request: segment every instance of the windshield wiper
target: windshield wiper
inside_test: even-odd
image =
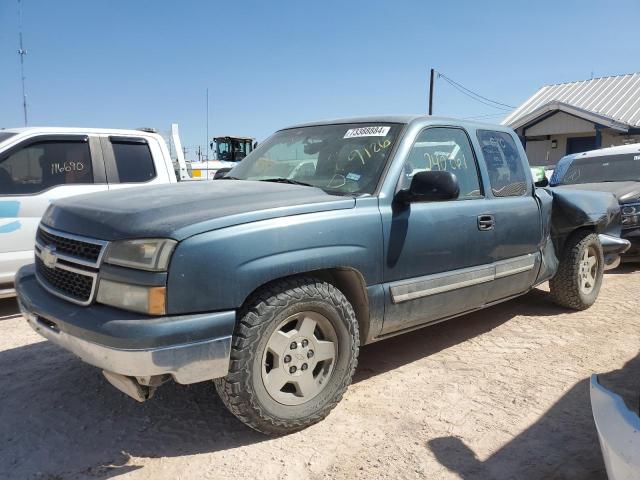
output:
[[[224,176],[216,179],[217,180],[225,180],[223,179],[232,180],[243,180],[241,179],[236,177],[230,176]]]
[[[315,188],[316,186],[308,183],[302,182],[295,180],[282,177],[279,177],[275,178],[261,179],[260,181],[279,183],[284,183],[296,185],[306,186],[313,187]]]

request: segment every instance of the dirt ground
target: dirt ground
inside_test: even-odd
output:
[[[300,433],[273,440],[247,429],[223,408],[210,382],[191,386],[164,385],[152,400],[141,405],[112,388],[98,371],[43,340],[17,315],[15,301],[0,301],[0,478],[47,478],[215,479],[222,478],[299,479],[342,478],[587,479],[606,478],[590,408],[588,380],[591,373],[616,371],[619,378],[637,377],[640,370],[640,269],[627,267],[608,273],[598,303],[586,312],[568,312],[552,305],[544,288],[511,302],[363,348],[356,377],[341,403],[325,421]]]

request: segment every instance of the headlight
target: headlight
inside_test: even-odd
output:
[[[132,268],[153,271],[163,271],[167,269],[170,258],[177,242],[170,239],[139,239],[131,240],[117,241],[111,244],[106,254],[105,262],[111,264]]]
[[[622,215],[621,222],[623,228],[634,228],[640,225],[640,204],[632,204],[630,205],[621,205],[621,211]]]
[[[109,280],[101,279],[99,283],[97,298],[97,302],[123,309],[154,315],[162,315],[166,313],[166,288],[158,286],[150,287],[122,283]]]

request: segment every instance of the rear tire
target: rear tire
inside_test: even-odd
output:
[[[228,376],[214,380],[215,386],[224,404],[234,415],[251,428],[268,435],[281,435],[301,430],[325,418],[337,404],[350,384],[357,362],[359,347],[358,324],[352,307],[342,293],[331,284],[309,277],[296,277],[275,282],[256,293],[239,313],[239,321],[234,332]]]
[[[596,234],[585,231],[577,231],[568,238],[561,256],[557,273],[550,281],[550,289],[553,301],[560,306],[577,310],[585,310],[594,304],[598,296],[602,284],[604,264],[604,259],[602,247]]]

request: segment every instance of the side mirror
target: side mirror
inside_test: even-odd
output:
[[[539,180],[534,183],[535,187],[545,187],[549,186],[549,182],[545,175],[543,178]]]
[[[459,195],[459,186],[458,181],[455,175],[449,172],[443,171],[422,171],[417,173],[413,176],[409,189],[399,191],[396,198],[403,203],[434,201],[442,201],[456,199]]]

